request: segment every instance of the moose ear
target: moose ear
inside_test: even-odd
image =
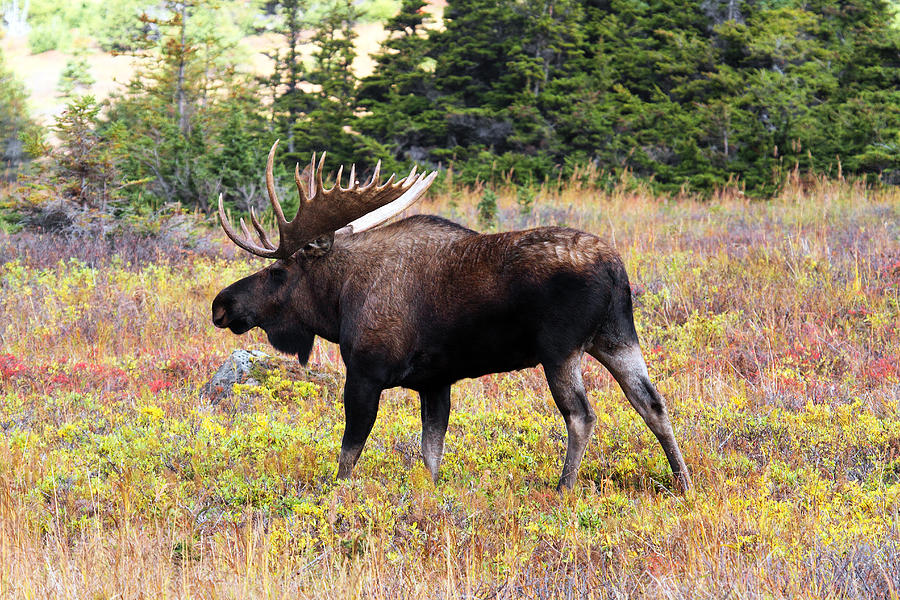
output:
[[[328,253],[331,249],[334,239],[334,235],[331,233],[320,236],[313,241],[305,245],[301,252],[305,257],[319,257]]]

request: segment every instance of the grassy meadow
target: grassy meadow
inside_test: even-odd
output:
[[[499,192],[501,229],[562,222],[613,239],[628,266],[635,298],[637,324],[652,378],[668,400],[675,430],[697,488],[685,496],[674,494],[664,453],[602,366],[586,357],[585,380],[599,420],[573,493],[555,494],[566,432],[539,368],[460,382],[455,386],[441,482],[433,486],[419,456],[419,403],[414,393],[400,389],[385,392],[377,423],[351,481],[334,482],[343,418],[340,393],[344,371],[336,347],[319,340],[307,369],[284,357],[258,373],[259,385],[237,385],[233,396],[213,404],[198,391],[234,348],[272,351],[257,330],[240,338],[212,326],[208,306],[219,289],[264,264],[228,246],[221,231],[199,232],[190,249],[161,240],[72,240],[0,233],[0,598],[899,598],[900,574],[900,191],[872,190],[840,180],[791,182],[778,198],[761,203],[731,192],[708,200],[654,198],[636,183],[602,193],[574,181],[558,192],[541,190],[529,215],[521,214],[514,190]],[[475,225],[479,191],[440,192],[417,208]]]

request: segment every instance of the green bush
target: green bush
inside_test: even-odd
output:
[[[523,186],[518,188],[516,199],[520,215],[525,216],[531,214],[534,204],[536,193],[533,188]]]
[[[57,88],[63,95],[68,95],[78,88],[86,88],[92,85],[95,81],[89,70],[89,66],[86,59],[82,56],[77,56],[69,59],[66,64],[62,72],[58,83]]]
[[[394,16],[398,11],[401,3],[396,0],[368,0],[363,2],[361,7],[362,19],[366,21],[377,22],[382,22]]]
[[[493,190],[486,188],[483,192],[480,200],[477,206],[478,220],[481,227],[485,229],[496,229],[498,208],[497,203],[497,195]]]
[[[49,21],[37,25],[33,27],[29,35],[29,49],[34,54],[40,54],[52,50],[58,50],[66,48],[71,42],[71,31],[59,16],[54,16]]]
[[[146,8],[145,3],[131,0],[111,2],[103,11],[103,24],[97,28],[96,32],[92,32],[96,37],[102,49],[108,52],[121,52],[135,49],[139,47],[144,25],[139,18]]]

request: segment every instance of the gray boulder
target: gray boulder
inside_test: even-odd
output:
[[[269,355],[259,351],[249,351],[240,349],[232,352],[230,356],[219,368],[210,380],[201,388],[201,397],[215,403],[232,394],[232,386],[237,383],[255,384],[259,383],[250,376],[252,366],[260,361],[267,361]]]

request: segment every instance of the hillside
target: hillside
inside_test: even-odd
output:
[[[133,58],[127,55],[117,55],[102,51],[94,40],[86,39],[80,40],[82,50],[77,53],[73,51],[51,50],[37,54],[31,53],[27,37],[14,38],[6,36],[0,38],[0,49],[16,77],[23,82],[30,97],[30,108],[32,115],[44,124],[52,123],[53,117],[59,114],[65,106],[65,100],[57,89],[60,78],[67,61],[77,55],[85,58],[89,66],[89,73],[96,82],[83,91],[93,95],[99,100],[104,99],[128,82],[132,72]],[[371,73],[375,64],[370,55],[377,52],[385,36],[385,31],[382,22],[359,23],[354,29],[357,35],[355,45],[358,55],[353,64],[355,73],[361,77]],[[240,52],[244,57],[243,68],[248,72],[265,75],[272,72],[272,61],[264,54],[271,51],[284,41],[279,35],[249,35],[242,40]],[[428,0],[428,12],[438,21],[447,0]]]

